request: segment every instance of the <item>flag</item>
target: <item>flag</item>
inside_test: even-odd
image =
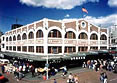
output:
[[[83,7],[82,6],[82,11],[86,13],[88,13],[87,9]]]

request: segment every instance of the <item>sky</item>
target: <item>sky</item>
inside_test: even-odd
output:
[[[83,18],[96,25],[99,26],[107,28],[116,24],[117,24],[117,1],[115,0],[1,0],[0,3],[0,30],[5,33],[11,29],[11,25],[16,23],[16,19],[17,19],[17,23],[20,24],[24,25],[32,23],[32,22],[40,20],[44,18],[52,19],[56,20],[69,19],[67,20],[75,19],[79,19],[83,17]],[[82,12],[82,7],[84,7],[87,9],[88,13]]]

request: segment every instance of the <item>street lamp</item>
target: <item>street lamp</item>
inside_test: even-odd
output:
[[[46,67],[46,78],[48,81],[48,69],[49,65],[48,62],[48,54],[46,53],[47,54],[45,67]],[[46,43],[46,46],[48,42],[47,43],[48,39],[48,36],[46,34],[47,38]],[[45,27],[46,32],[47,31],[47,27]],[[46,47],[47,50],[47,46]]]

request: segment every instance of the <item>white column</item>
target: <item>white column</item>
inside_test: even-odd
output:
[[[36,23],[34,23],[34,52],[36,55]]]
[[[48,53],[48,20],[46,19],[45,18],[43,23],[44,33],[44,55],[47,55]]]
[[[107,29],[107,49],[109,49],[109,29]]]
[[[77,19],[76,21],[76,33],[77,31],[76,36],[76,42],[77,40],[76,47],[76,53],[78,53],[78,36],[79,24]]]
[[[98,27],[98,50],[100,50],[100,38],[101,32],[100,31],[100,27]]]
[[[63,21],[62,23],[62,54],[63,56],[65,47],[64,42],[64,37],[66,32],[65,31],[65,26]]]
[[[90,27],[91,27],[90,23],[88,23],[88,52],[90,49]]]

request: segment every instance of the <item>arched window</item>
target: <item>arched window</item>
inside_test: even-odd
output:
[[[16,41],[16,36],[14,35],[13,37],[13,41]]]
[[[43,37],[43,33],[42,30],[38,30],[36,34],[36,38],[42,38]]]
[[[92,33],[90,39],[93,40],[98,40],[98,38],[97,34],[93,33],[93,35]]]
[[[65,38],[71,39],[75,39],[76,37],[75,33],[71,31],[68,31],[67,33],[66,31]]]
[[[81,39],[88,39],[88,37],[86,33],[82,32],[82,34],[81,32],[78,38]]]
[[[30,32],[28,36],[29,39],[33,39],[34,37],[34,33],[32,32]]]
[[[20,33],[17,37],[17,40],[21,40],[21,38]]]
[[[48,37],[55,38],[61,38],[62,36],[61,37],[61,32],[55,29],[54,29],[50,31],[48,35]]]
[[[8,37],[6,37],[6,41],[8,42]]]
[[[10,41],[12,41],[12,37],[10,35],[9,40]]]
[[[100,38],[100,40],[107,40],[107,39],[106,35],[102,34]]]
[[[27,36],[25,32],[22,36],[22,40],[23,40],[27,39]]]

